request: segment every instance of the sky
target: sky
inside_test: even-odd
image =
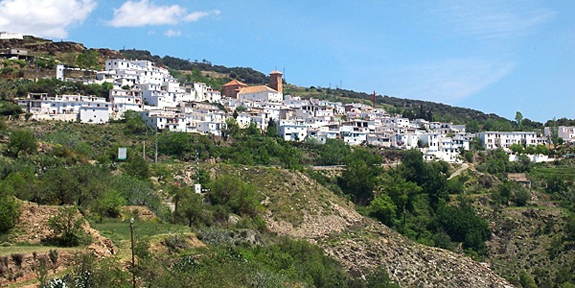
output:
[[[421,1],[347,0],[284,1],[242,0],[0,0],[0,31],[17,32],[53,39],[80,42],[90,48],[143,49],[160,56],[168,55],[191,60],[207,60],[219,65],[250,67],[265,73],[277,69],[284,72],[287,82],[300,86],[335,87],[404,98],[426,100],[475,109],[513,119],[517,110],[526,118],[542,122],[557,117],[575,118],[575,1],[509,0],[458,1],[454,0]]]

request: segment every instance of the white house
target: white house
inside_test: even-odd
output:
[[[140,113],[143,121],[148,125],[152,126],[156,130],[162,130],[167,129],[173,132],[186,132],[186,128],[187,124],[185,115],[181,113],[176,113],[175,111],[161,110],[146,110],[141,112]]]
[[[306,139],[307,133],[307,127],[303,121],[299,120],[280,120],[277,127],[278,135],[282,138],[287,141],[302,141]]]
[[[238,99],[241,101],[247,101],[268,102],[274,102],[279,103],[283,101],[283,94],[267,86],[263,85],[258,85],[260,86],[255,86],[243,87],[238,94]]]
[[[109,122],[110,116],[110,111],[109,107],[100,106],[102,107],[80,107],[78,117],[79,121],[82,123],[101,124]]]
[[[571,142],[575,142],[575,126],[559,126],[558,129],[558,137],[562,138],[564,141]],[[550,127],[545,127],[544,130],[544,135],[548,137],[551,137],[551,132]]]
[[[488,131],[478,133],[478,136],[480,139],[483,147],[487,149],[493,149],[500,148],[509,149],[510,146],[514,144],[521,144],[527,146],[533,145],[537,145],[537,136],[535,132],[506,132]]]

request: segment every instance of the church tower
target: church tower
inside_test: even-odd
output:
[[[283,93],[283,85],[282,78],[283,74],[280,72],[276,70],[271,72],[270,73],[270,87],[277,91],[281,93]]]

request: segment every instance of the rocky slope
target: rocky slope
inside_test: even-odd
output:
[[[32,36],[24,36],[23,40],[18,39],[0,40],[0,49],[7,48],[23,48],[29,50],[30,53],[37,56],[46,55],[54,56],[58,59],[67,62],[63,55],[70,54],[74,55],[82,53],[88,50],[83,44],[69,41],[61,41],[59,42],[40,38]],[[95,49],[99,52],[101,61],[112,58],[124,58],[122,54],[117,51],[105,48]]]
[[[417,244],[378,222],[363,217],[354,210],[353,204],[336,195],[300,172],[293,172],[278,168],[256,167],[243,167],[219,165],[208,169],[214,176],[225,173],[239,176],[255,185],[264,198],[262,202],[267,209],[267,228],[276,234],[308,240],[321,246],[325,252],[341,262],[348,270],[357,275],[362,275],[380,265],[386,269],[393,280],[405,287],[512,287],[512,285],[492,271],[487,264],[480,263],[462,255],[440,249]]]

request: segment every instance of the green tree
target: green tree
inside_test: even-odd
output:
[[[266,136],[271,137],[277,137],[277,122],[272,119],[270,119],[268,123],[268,124],[266,132]]]
[[[229,207],[233,213],[243,216],[256,216],[261,209],[261,206],[258,195],[256,194],[254,186],[244,182],[241,178],[226,175],[216,178],[209,186],[209,192],[207,193],[207,197],[213,205],[223,205]]]
[[[536,153],[538,154],[549,155],[550,151],[548,147],[546,145],[540,144],[536,146]]]
[[[439,207],[436,222],[441,229],[447,233],[453,241],[459,242],[463,242],[465,248],[470,248],[478,252],[483,253],[485,248],[485,241],[489,239],[491,234],[487,222],[475,214],[473,207],[467,201],[461,201],[458,207],[443,204]]]
[[[394,203],[389,195],[385,194],[381,194],[376,197],[371,203],[368,208],[369,215],[376,218],[383,223],[388,226],[392,226],[393,221],[396,217],[397,207]]]
[[[147,125],[142,119],[139,113],[135,111],[129,110],[123,113],[123,118],[125,122],[124,133],[130,135],[142,135],[146,133],[151,132],[151,127]]]
[[[379,186],[381,193],[384,193],[390,197],[394,204],[397,208],[397,216],[403,218],[403,224],[405,224],[408,209],[413,211],[413,202],[416,196],[421,193],[422,189],[416,183],[407,181],[397,173],[392,172],[384,177],[381,186]]]
[[[55,236],[59,241],[60,245],[67,247],[79,246],[83,231],[82,225],[83,227],[84,220],[78,212],[77,207],[70,206],[68,207],[62,207],[58,209],[58,213],[54,216],[49,219],[48,224],[51,230],[54,232]]]
[[[150,177],[150,173],[149,166],[146,160],[141,157],[137,155],[135,155],[131,157],[131,159],[124,166],[125,172],[129,175],[144,180],[149,178]]]
[[[468,133],[476,133],[480,131],[480,127],[477,121],[471,121],[466,124],[466,130],[464,130]]]
[[[240,130],[239,125],[235,119],[233,118],[229,118],[227,119],[226,120],[226,126],[223,130],[223,137],[226,142],[229,136],[236,138],[239,134]]]
[[[79,55],[78,54],[76,62],[80,67],[90,69],[94,69],[98,68],[99,55],[98,51],[91,49]]]
[[[480,151],[485,150],[481,143],[481,139],[478,137],[474,137],[476,138],[471,139],[470,144],[470,148],[471,150]]]
[[[176,156],[179,158],[183,158],[185,154],[192,152],[193,149],[191,136],[189,133],[181,132],[163,132],[158,139],[158,149],[160,153],[167,155]]]
[[[537,151],[537,147],[533,145],[530,145],[525,148],[525,153],[531,155],[538,154]]]
[[[567,218],[566,224],[564,230],[565,235],[565,239],[571,241],[575,241],[575,215],[571,215],[571,216]]]
[[[256,122],[252,121],[251,121],[247,128],[245,130],[245,134],[249,136],[258,136],[260,135],[260,131],[258,127],[257,126]]]
[[[198,225],[202,219],[203,209],[203,199],[201,195],[195,193],[189,189],[183,189],[178,201],[178,206],[177,210],[180,215],[185,218],[188,222],[189,227],[195,224]]]
[[[515,192],[514,199],[515,205],[521,207],[526,206],[529,200],[531,200],[531,194],[526,189],[522,188],[520,188]]]
[[[353,200],[357,203],[365,205],[370,201],[373,196],[373,191],[378,182],[377,177],[382,172],[382,168],[378,166],[382,161],[381,157],[366,150],[361,148],[356,148],[354,152],[347,156],[344,161],[346,168],[342,174],[341,179],[341,187],[344,192],[352,196]]]
[[[15,226],[16,221],[20,214],[20,205],[13,196],[0,196],[0,234],[6,233]]]
[[[32,131],[28,130],[15,130],[11,135],[8,144],[8,148],[12,155],[17,158],[21,151],[29,154],[36,153],[37,143]]]
[[[523,116],[521,112],[519,111],[517,111],[515,116],[515,120],[518,127],[521,127],[522,126]]]
[[[126,201],[120,192],[112,189],[106,191],[95,200],[92,206],[91,211],[97,214],[101,223],[104,217],[110,217],[115,218],[119,216],[121,211],[121,207],[126,204]]]
[[[344,143],[343,139],[327,139],[325,144],[320,147],[320,152],[319,163],[322,165],[333,165],[342,164],[342,160],[346,158],[351,152],[350,146]]]
[[[524,148],[523,145],[519,144],[513,144],[509,147],[513,153],[518,155],[523,153],[524,152]]]
[[[392,282],[387,272],[383,266],[377,266],[374,270],[367,274],[365,284],[365,288],[399,288],[400,286]]]
[[[522,270],[519,274],[519,278],[521,287],[526,288],[537,288],[538,286],[536,284],[535,280],[526,272]]]
[[[550,126],[549,125],[550,133],[550,139],[554,147],[554,150],[557,150],[558,147],[561,143],[559,135],[559,126],[555,118],[553,118],[553,119]]]

